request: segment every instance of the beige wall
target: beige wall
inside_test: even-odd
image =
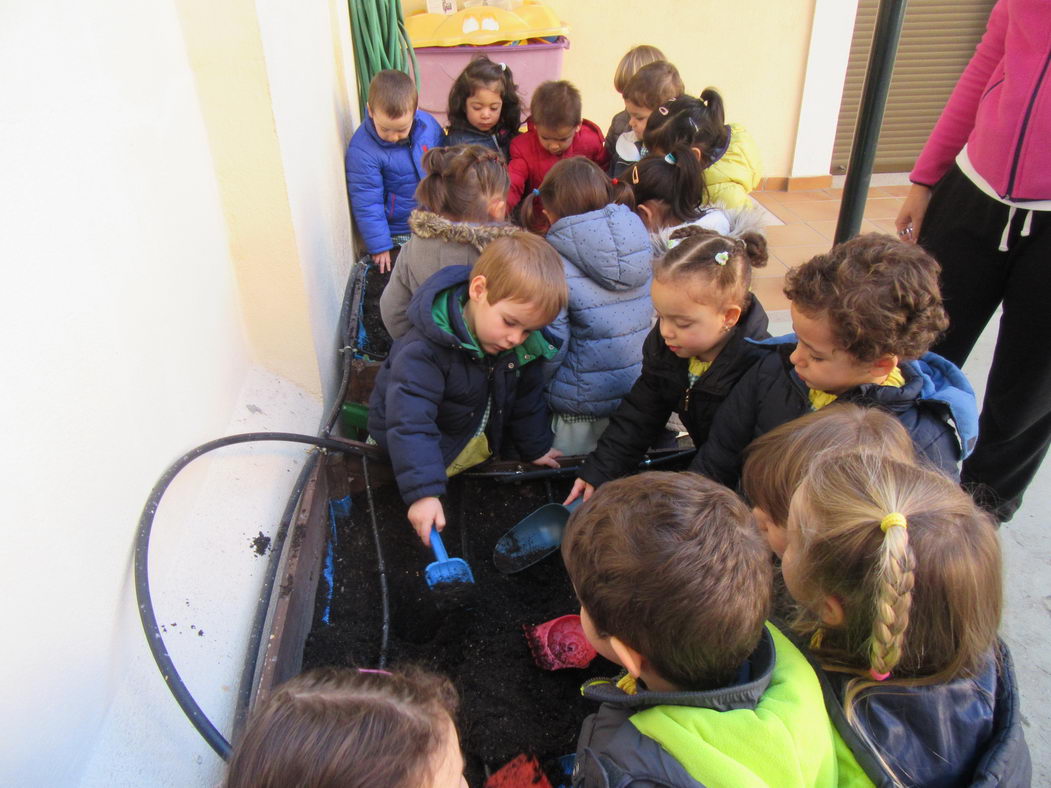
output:
[[[755,137],[763,156],[765,175],[783,177],[791,173],[815,0],[737,0],[729,3],[710,0],[613,0],[548,0],[548,4],[569,27],[571,46],[565,55],[564,77],[578,86],[584,98],[584,115],[605,129],[614,113],[624,108],[612,85],[613,72],[621,56],[634,45],[645,43],[660,47],[681,72],[688,92],[695,95],[708,86],[716,87],[724,96],[728,120],[743,123]],[[426,10],[425,0],[402,0],[405,14]]]
[[[7,264],[0,294],[0,331],[5,340],[5,385],[0,388],[5,490],[5,572],[0,614],[11,637],[0,661],[6,715],[0,722],[0,782],[6,785],[173,786],[218,784],[222,765],[177,708],[150,656],[135,607],[131,552],[143,503],[164,468],[189,449],[226,433],[272,430],[313,433],[321,415],[320,393],[333,390],[335,324],[351,254],[342,154],[350,129],[349,23],[344,0],[314,0],[293,6],[273,0],[157,0],[145,3],[7,0],[0,29],[0,73],[18,76],[0,81],[0,258]],[[280,444],[258,444],[207,455],[177,477],[158,512],[151,552],[151,584],[170,653],[206,714],[227,734],[265,559],[252,552],[250,542],[261,531],[271,536],[307,449]]]

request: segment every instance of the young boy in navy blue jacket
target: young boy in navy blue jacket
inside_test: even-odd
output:
[[[886,235],[870,233],[835,246],[827,254],[818,255],[787,275],[784,292],[790,301],[794,334],[758,343],[764,354],[738,382],[715,414],[712,430],[690,468],[734,488],[739,481],[744,449],[754,439],[787,422],[839,399],[881,409],[896,416],[907,429],[919,454],[951,476],[958,479],[958,463],[972,451],[977,431],[977,408],[973,390],[962,372],[951,362],[927,350],[948,324],[938,285],[939,264],[922,249]]]
[[[439,145],[443,134],[441,127],[431,115],[417,109],[418,97],[414,82],[407,74],[396,70],[385,70],[378,73],[370,83],[366,117],[353,135],[345,156],[346,179],[352,210],[365,245],[382,274],[392,267],[392,250],[407,241],[409,236],[408,217],[416,206],[415,189],[425,174],[421,158],[428,149]]]
[[[566,306],[568,296],[561,258],[546,241],[525,231],[491,241],[472,267],[450,266],[435,273],[419,289],[407,308],[411,329],[396,341],[377,377],[370,403],[368,427],[372,437],[390,456],[401,495],[409,507],[408,518],[424,544],[429,544],[432,526],[442,531],[446,521],[439,497],[446,491],[446,479],[499,453],[504,441],[510,439],[519,456],[536,464],[557,468],[559,452],[551,448],[553,436],[543,394],[543,360],[555,356],[558,349],[540,333]]]

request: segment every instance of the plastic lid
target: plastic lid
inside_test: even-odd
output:
[[[546,5],[528,0],[513,12],[494,6],[479,6],[465,9],[451,15],[420,13],[409,16],[405,23],[408,34],[414,48],[435,46],[446,47],[465,45],[482,46],[499,42],[567,35],[568,29]]]

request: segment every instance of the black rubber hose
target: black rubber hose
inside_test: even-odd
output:
[[[251,627],[235,708],[235,730],[240,726],[248,710],[261,648],[263,633],[285,541],[301,497],[318,458],[311,454],[298,475],[272,540],[270,554]],[[319,435],[327,438],[336,424],[350,381],[352,356],[355,351],[351,326],[357,325],[360,279],[352,270],[345,288],[338,322],[341,346],[338,350],[342,357],[340,385],[328,412],[321,422]]]
[[[579,466],[554,468],[540,468],[536,470],[520,471],[466,471],[462,474],[465,478],[488,479],[501,484],[505,484],[536,480],[571,477],[576,475]],[[648,470],[694,454],[697,449],[691,448],[665,455],[642,461],[638,466],[641,471]]]
[[[381,606],[382,614],[381,641],[378,659],[378,668],[386,668],[390,626],[390,614],[388,586],[385,563],[383,556],[379,531],[368,470],[368,457],[362,456],[362,464],[365,486],[374,541],[376,550],[381,592]]]
[[[289,433],[255,433],[225,437],[199,446],[173,463],[155,485],[140,518],[135,547],[135,584],[141,622],[158,668],[181,708],[204,739],[225,760],[230,754],[230,745],[202,711],[185,685],[168,654],[154,613],[148,579],[149,538],[155,514],[164,493],[176,475],[194,459],[217,448],[253,441],[278,440],[306,443],[345,452],[357,453],[353,447],[327,439],[335,425],[349,385],[352,355],[357,349],[354,328],[358,321],[364,276],[368,269],[359,261],[356,265],[361,272],[348,278],[339,319],[342,361],[342,378],[337,394],[321,425],[319,438]],[[235,710],[235,726],[248,709],[264,628],[284,543],[298,504],[317,459],[315,454],[308,458],[294,485],[271,545],[271,552],[250,633]],[[389,611],[386,596],[386,572],[381,575],[384,593],[384,660]],[[383,559],[377,534],[376,543],[378,562],[382,567]],[[377,530],[373,511],[373,529]]]
[[[208,442],[191,450],[170,465],[154,486],[140,516],[135,544],[134,573],[136,596],[140,617],[149,646],[161,674],[180,707],[200,734],[220,757],[227,759],[230,753],[230,744],[207,717],[194,699],[178,673],[165,645],[153,607],[149,585],[148,566],[149,541],[155,516],[164,493],[179,472],[197,458],[217,449],[238,444],[266,441],[295,442],[347,453],[357,453],[355,447],[334,439],[291,433],[272,433],[263,432],[231,435]]]

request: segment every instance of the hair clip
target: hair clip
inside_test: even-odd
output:
[[[535,196],[540,196],[540,192],[539,188],[534,188],[531,193]]]
[[[357,668],[357,673],[370,674],[376,674],[390,676],[394,674],[386,670],[380,669]]]
[[[880,527],[883,533],[886,534],[890,528],[896,527],[907,528],[907,521],[905,516],[898,512],[893,512],[885,516],[880,523]]]
[[[618,185],[620,183],[619,179],[614,177],[614,178],[611,179],[611,183],[614,185]]]
[[[714,259],[717,264],[721,266],[725,266],[729,259],[729,253],[725,250],[719,252],[714,255]]]
[[[639,184],[640,179],[639,176],[639,169],[637,164],[632,167],[631,175],[632,183],[636,185]]]
[[[881,673],[877,672],[874,668],[870,668],[869,674],[873,680],[881,682],[885,680],[890,677],[891,673],[889,672]]]
[[[674,165],[678,162],[676,157],[673,153],[669,153],[664,156],[664,161],[670,164]]]
[[[507,68],[506,64],[503,62],[501,62],[498,64],[501,70],[502,71],[506,72]]]
[[[667,106],[661,105],[663,106],[658,107],[658,111],[660,114],[665,116],[669,114],[669,109]]]

